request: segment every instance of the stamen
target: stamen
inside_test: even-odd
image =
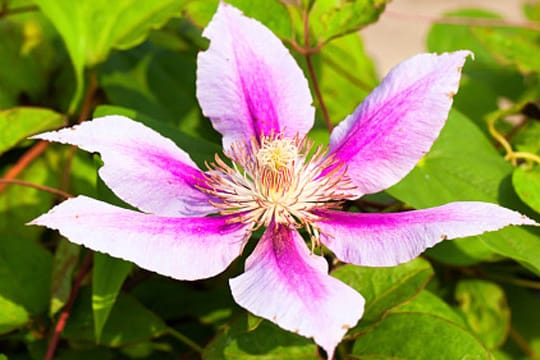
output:
[[[216,155],[213,163],[206,165],[205,184],[199,189],[213,196],[212,204],[224,215],[236,215],[231,222],[251,223],[252,230],[275,223],[297,228],[305,228],[313,246],[319,246],[319,231],[314,224],[320,218],[314,211],[320,209],[334,209],[340,207],[343,200],[347,199],[350,190],[354,188],[347,176],[347,169],[331,156],[327,156],[327,152],[323,146],[318,146],[312,151],[315,142],[297,137],[286,138],[279,134],[263,137],[259,139],[253,138],[247,143],[234,143],[227,155],[229,162]]]
[[[256,154],[256,157],[261,166],[267,167],[273,171],[277,172],[284,168],[290,168],[292,164],[298,157],[298,149],[292,139],[284,138],[272,139],[264,136],[261,142],[261,147]]]

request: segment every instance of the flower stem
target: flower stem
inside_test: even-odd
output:
[[[174,329],[169,327],[167,331],[170,335],[174,337],[198,353],[203,353],[204,349],[192,340],[187,337]]]
[[[52,360],[60,338],[62,332],[70,315],[71,310],[80,289],[83,280],[86,275],[90,269],[92,262],[92,252],[89,252],[86,257],[75,279],[67,302],[59,317],[57,322],[46,353],[45,360]]]
[[[309,11],[310,10],[306,9],[303,14],[304,26],[304,54],[306,61],[313,88],[327,127],[330,133],[333,128],[329,114],[321,92],[311,58],[313,54],[310,50],[309,31]]]
[[[70,194],[61,190],[53,188],[48,186],[37,184],[30,182],[22,180],[16,179],[0,179],[0,184],[14,184],[23,186],[37,189],[43,191],[66,198],[70,198],[74,196]]]

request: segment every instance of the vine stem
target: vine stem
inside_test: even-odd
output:
[[[0,10],[0,18],[10,15],[27,12],[39,11],[39,7],[33,5],[23,6],[15,8],[8,8],[8,6],[7,1],[3,1]]]
[[[37,184],[30,182],[22,180],[16,179],[0,179],[0,185],[7,184],[14,184],[32,188],[43,191],[66,198],[70,198],[74,196],[61,190],[44,185]]]
[[[58,319],[46,353],[45,360],[52,360],[58,344],[60,336],[64,329],[72,308],[81,286],[84,278],[89,271],[92,263],[92,252],[89,252],[86,257],[75,279],[67,302]]]
[[[304,48],[303,48],[308,70],[317,99],[327,127],[330,133],[333,128],[329,114],[321,92],[311,58],[313,54],[310,50],[309,42],[309,10],[305,9],[303,14],[304,30]]]
[[[540,156],[532,153],[524,152],[515,152],[509,142],[495,127],[495,123],[499,117],[498,112],[497,114],[491,115],[488,119],[488,130],[492,137],[499,142],[506,152],[505,159],[511,162],[513,166],[517,166],[517,159],[523,159],[530,160],[540,165]]]
[[[1,180],[11,180],[16,178],[32,161],[45,151],[49,144],[47,141],[41,140],[26,152],[19,160],[4,176]],[[6,188],[9,183],[5,182],[0,185],[0,193]]]
[[[522,352],[532,359],[536,359],[536,355],[534,351],[528,343],[523,337],[514,327],[510,327],[509,335],[516,344],[521,350]]]
[[[167,330],[168,333],[198,353],[202,354],[204,350],[204,349],[192,340],[187,337],[174,329],[169,327]]]
[[[90,80],[89,86],[87,94],[84,99],[82,104],[81,111],[77,120],[76,124],[79,124],[88,119],[94,100],[96,94],[98,89],[98,85],[97,76],[95,71],[91,71],[89,76]],[[60,185],[61,190],[68,190],[70,182],[70,176],[72,163],[78,148],[76,146],[72,145],[69,150],[65,162]]]

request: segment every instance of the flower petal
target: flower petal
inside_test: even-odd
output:
[[[42,134],[33,137],[45,140],[71,144],[90,152],[100,152],[105,165],[98,171],[101,177],[117,196],[143,211],[166,216],[198,216],[217,212],[215,208],[209,204],[209,196],[195,188],[203,182],[202,173],[188,155],[171,141],[149,128],[128,118],[120,116],[106,116],[69,128]]]
[[[432,146],[447,118],[452,102],[452,98],[457,91],[462,67],[467,56],[472,54],[468,51],[441,54],[424,54],[418,55],[398,65],[384,78],[382,82],[362,103],[357,109],[333,130],[330,140],[330,154],[347,164],[349,177],[357,188],[358,195],[374,193],[387,188],[396,183],[406,175]]]
[[[236,302],[251,312],[274,322],[283,328],[314,339],[328,354],[328,358],[332,358],[333,351],[348,329],[356,324],[363,312],[364,300],[356,291],[334,278],[327,275],[328,267],[325,259],[310,253],[301,237],[296,230],[290,230],[282,226],[271,225],[260,240],[257,246],[246,262],[246,272],[230,281],[233,296]]]
[[[161,217],[120,208],[82,195],[65,201],[31,222],[30,225],[40,225],[57,230],[72,242],[83,245],[93,250],[131,261],[143,268],[181,280],[194,280],[211,277],[223,271],[241,252],[247,240],[247,225],[237,223],[227,224],[228,217],[182,218]]]
[[[199,54],[197,70],[197,97],[205,116],[210,118],[216,130],[223,135],[224,148],[229,149],[232,143],[238,141],[248,141],[251,137],[283,132],[290,137],[298,134],[303,137],[312,126],[314,119],[314,109],[307,81],[301,70],[287,49],[273,33],[256,20],[245,17],[239,10],[229,5],[221,3],[215,15],[202,34],[211,41],[208,50]]]
[[[321,236],[321,242],[334,252],[340,260],[358,265],[373,266],[393,266],[410,260],[416,257],[426,249],[435,245],[443,240],[478,235],[488,231],[494,231],[509,225],[536,225],[534,221],[517,212],[490,203],[480,202],[454,202],[441,206],[427,209],[395,213],[349,213],[337,211],[322,211],[317,214],[325,219],[315,224],[320,228]]]

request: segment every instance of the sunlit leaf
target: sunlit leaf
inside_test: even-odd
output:
[[[8,150],[27,137],[44,131],[61,127],[66,121],[64,116],[48,109],[19,107],[6,110],[0,112],[0,154]]]
[[[205,348],[203,355],[204,360],[237,360],[260,359],[261,357],[269,359],[320,359],[317,355],[317,347],[312,341],[300,336],[281,329],[275,325],[265,320],[255,330],[249,331],[247,318],[245,314],[236,319],[228,326],[224,327],[222,332]]]
[[[540,46],[531,39],[529,39],[518,33],[514,34],[510,34],[506,32],[495,29],[480,29],[473,29],[473,34],[478,37],[483,44],[498,58],[505,63],[515,64],[520,71],[524,73],[536,72],[540,72],[540,59],[537,54],[540,53]]]
[[[279,37],[283,39],[290,39],[292,35],[291,24],[288,11],[284,3],[279,0],[260,0],[256,1],[248,0],[230,0],[226,2],[241,10],[245,15],[258,20],[271,30]],[[193,1],[187,2],[184,9],[188,18],[197,26],[202,27],[206,26],[216,11],[219,1],[217,0],[207,0],[205,1]]]
[[[467,325],[463,317],[439,297],[427,290],[423,290],[416,296],[410,300],[394,308],[389,312],[394,313],[409,313],[428,314],[446,319],[447,320],[466,329]]]
[[[446,125],[430,151],[402,181],[388,190],[390,194],[416,208],[426,208],[454,201],[472,200],[506,204],[511,207],[516,206],[523,210],[523,206],[514,193],[511,185],[508,180],[513,168],[494,149],[480,130],[465,117],[456,111],[452,111]],[[537,230],[524,227],[509,227],[502,230],[478,236],[444,242],[446,247],[454,247],[464,255],[448,257],[443,252],[437,253],[429,252],[441,261],[458,264],[471,263],[497,259],[497,254],[513,258],[540,272],[540,247]]]
[[[310,11],[309,20],[311,37],[315,39],[314,44],[326,42],[334,38],[356,31],[369,24],[375,22],[383,11],[389,0],[355,0],[349,1],[327,0],[316,0]]]
[[[540,214],[540,167],[538,165],[530,169],[523,167],[516,167],[514,171],[513,170],[512,180],[515,190],[520,199]]]
[[[95,253],[93,259],[92,288],[92,308],[94,317],[95,335],[98,342],[100,341],[103,329],[106,323],[111,311],[114,306],[120,291],[121,287],[134,264],[100,253]]]
[[[433,274],[433,270],[428,262],[420,258],[418,258],[407,263],[392,267],[377,268],[369,267],[361,267],[353,265],[345,265],[338,268],[332,272],[333,276],[339,279],[355,289],[364,297],[366,301],[364,314],[359,324],[361,330],[376,321],[380,320],[390,309],[398,305],[417,294],[426,284]],[[358,330],[352,330],[353,333]]]
[[[134,46],[143,41],[151,29],[162,26],[171,16],[179,15],[182,2],[177,0],[170,0],[151,2],[142,2],[134,0],[109,1],[105,0],[82,1],[60,0],[55,1],[41,0],[35,0],[36,3],[55,26],[62,37],[65,43],[75,70],[77,82],[77,89],[70,109],[74,110],[82,95],[84,87],[84,69],[93,67],[106,59],[112,49],[126,49]]]
[[[409,312],[411,313],[394,313],[390,314],[370,331],[364,334],[355,342],[352,353],[352,358],[363,359],[367,358],[372,359],[428,360],[437,359],[445,360],[464,359],[491,359],[490,354],[474,336],[462,327],[443,318],[431,314]]]
[[[436,24],[430,29],[427,39],[427,49],[432,52],[444,52],[468,49],[474,53],[474,60],[468,60],[463,69],[463,75],[458,94],[454,99],[454,107],[466,115],[485,131],[486,127],[484,119],[485,115],[498,109],[498,102],[501,96],[514,100],[518,100],[525,90],[525,81],[522,75],[515,69],[501,65],[498,61],[480,40],[473,33],[473,29],[482,29],[482,26],[474,26],[472,20],[470,24]],[[451,12],[447,16],[455,16],[460,18],[489,19],[502,19],[498,14],[485,10],[470,9]]]
[[[30,319],[28,312],[21,306],[0,296],[0,334],[3,334],[18,328],[28,323]]]
[[[485,345],[488,349],[494,349],[500,346],[505,341],[509,331],[510,321],[510,310],[507,303],[504,291],[496,284],[486,281],[474,279],[467,279],[459,282],[456,288],[455,296],[459,307],[471,329]]]

